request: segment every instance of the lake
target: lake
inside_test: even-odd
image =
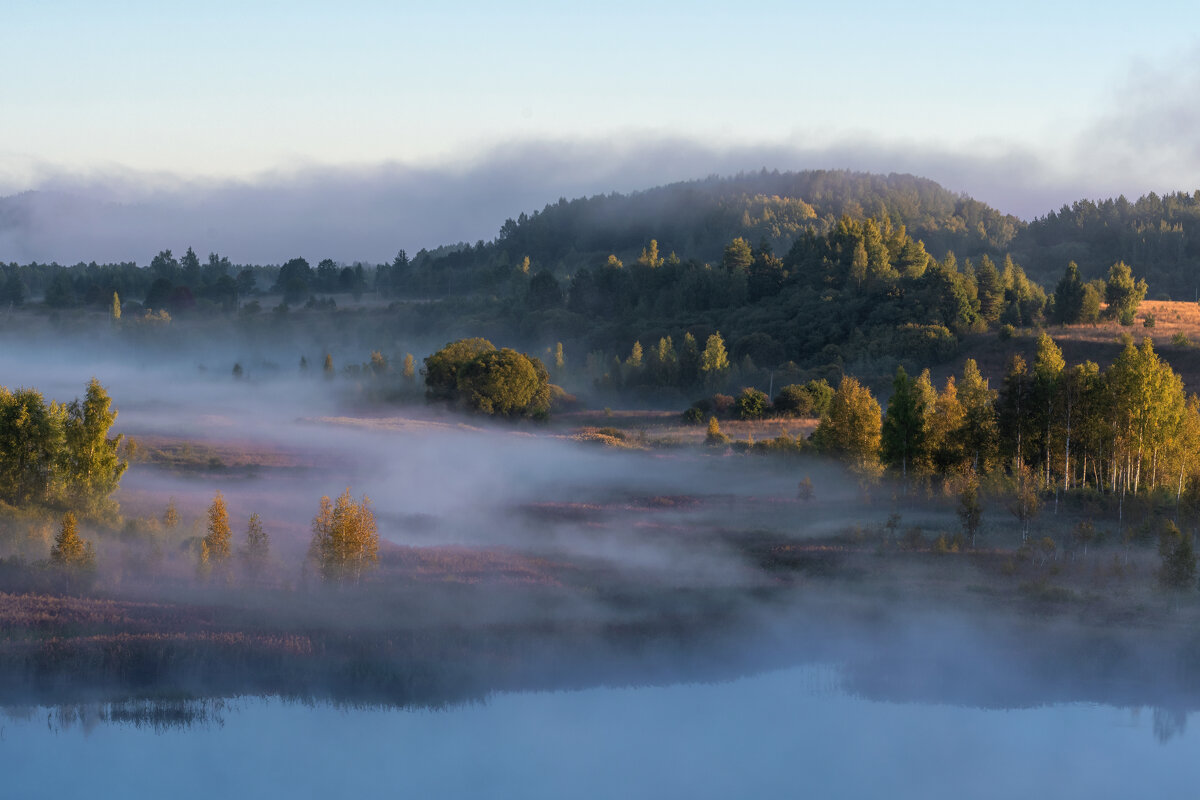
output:
[[[170,797],[176,800],[223,797],[425,797],[580,798],[881,797],[898,798],[1131,797],[1194,798],[1200,766],[1186,714],[1085,703],[1056,704],[1008,710],[867,699],[847,692],[837,666],[808,664],[717,683],[492,694],[486,702],[433,710],[346,708],[254,697],[208,704],[198,721],[174,727],[90,720],[42,707],[0,718],[0,762],[6,798]]]

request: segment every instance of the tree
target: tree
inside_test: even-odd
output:
[[[102,507],[117,487],[129,464],[121,459],[118,452],[124,435],[109,438],[108,434],[117,417],[117,411],[111,407],[111,401],[107,393],[94,377],[89,381],[83,401],[75,400],[68,405],[64,426],[65,446],[63,473],[65,493],[70,502],[86,509],[94,511]]]
[[[644,352],[639,340],[635,341],[631,349],[631,352],[625,363],[627,367],[637,369],[641,367],[643,363],[643,358]]]
[[[975,548],[976,536],[981,526],[983,510],[979,497],[979,480],[974,470],[968,469],[961,480],[958,496],[958,515],[961,523],[964,536],[969,539],[971,547]]]
[[[700,370],[711,381],[718,379],[729,367],[729,362],[723,339],[718,331],[708,337],[705,349],[701,355]]]
[[[114,323],[119,322],[121,315],[121,306],[119,297],[117,292],[113,292],[111,311],[111,318]]]
[[[561,372],[565,367],[565,359],[563,346],[562,342],[557,342],[554,351],[554,364],[557,372]]]
[[[1013,486],[1009,507],[1011,512],[1019,521],[1022,542],[1026,542],[1029,538],[1031,525],[1040,510],[1041,500],[1037,490],[1037,480],[1027,464],[1021,463],[1014,467],[1012,480]]]
[[[893,381],[893,393],[889,400],[886,416],[882,419],[881,438],[881,453],[883,462],[891,467],[899,466],[902,477],[907,477],[908,466],[915,460],[924,460],[927,441],[925,400],[918,394],[914,382],[910,380],[902,366],[898,366]]]
[[[402,374],[403,379],[407,382],[412,382],[415,378],[415,367],[414,358],[411,353],[406,353],[403,363]]]
[[[56,403],[45,403],[40,393],[30,389],[19,389],[13,393],[0,386],[0,498],[13,505],[47,503],[60,478],[63,461],[66,408]]]
[[[725,247],[722,260],[724,268],[731,271],[746,271],[753,262],[753,254],[752,249],[748,242],[742,237],[736,237]]]
[[[1031,427],[1031,392],[1032,382],[1024,359],[1018,354],[1011,357],[1004,381],[1004,388],[997,400],[997,416],[1000,444],[1003,455],[1011,455],[1013,463],[1019,468],[1024,462],[1025,450],[1029,443],[1029,435]]]
[[[1196,585],[1196,559],[1191,536],[1182,534],[1173,522],[1168,520],[1164,524],[1160,537],[1158,550],[1161,560],[1161,566],[1158,576],[1160,582],[1164,587],[1175,590],[1194,589]]]
[[[1042,437],[1043,485],[1049,486],[1051,479],[1051,449],[1058,434],[1059,422],[1058,407],[1060,403],[1065,363],[1061,351],[1050,336],[1043,332],[1039,335],[1033,371],[1033,381],[1031,395],[1031,414],[1037,426],[1037,434]]]
[[[232,549],[232,536],[226,506],[222,494],[218,490],[208,510],[207,534],[202,542],[206,546],[209,559],[217,565],[222,565],[229,559]]]
[[[309,557],[324,580],[331,583],[357,583],[378,561],[378,533],[375,517],[365,494],[359,503],[354,502],[348,487],[334,504],[327,496],[321,498],[319,511],[312,521],[313,536],[309,550]]]
[[[292,303],[302,301],[309,293],[313,272],[308,262],[302,258],[293,258],[284,264],[280,269],[272,291],[281,292],[285,303]]]
[[[990,472],[996,459],[998,451],[998,429],[995,407],[996,393],[989,388],[987,380],[983,378],[974,359],[969,359],[965,362],[962,380],[957,386],[957,395],[963,411],[963,423],[955,437],[961,441],[972,469],[978,474]]]
[[[456,397],[459,372],[479,355],[495,351],[494,345],[488,340],[481,338],[467,338],[450,343],[424,360],[424,372],[426,387],[426,395],[428,399],[449,401]]]
[[[1055,321],[1062,325],[1074,324],[1082,320],[1084,308],[1084,286],[1080,278],[1077,264],[1072,260],[1068,265],[1064,274],[1057,285],[1054,295],[1054,313]]]
[[[246,545],[244,552],[244,559],[248,573],[253,577],[259,575],[266,566],[269,556],[270,538],[263,528],[260,517],[257,513],[250,516],[247,524]]]
[[[1131,320],[1133,315],[1144,298],[1148,288],[1144,279],[1134,280],[1130,267],[1122,261],[1118,261],[1110,268],[1105,286],[1106,316],[1124,321],[1127,318]]]
[[[719,422],[715,416],[711,416],[708,425],[705,443],[711,446],[719,446],[728,444],[730,438],[720,430]]]
[[[201,267],[199,259],[193,248],[189,246],[185,254],[180,260],[179,264],[182,282],[189,286],[196,286],[200,283]]]
[[[372,373],[376,375],[382,375],[387,373],[389,366],[386,358],[381,352],[376,350],[371,352],[370,357],[370,368]]]
[[[95,554],[91,542],[80,537],[77,528],[77,521],[74,513],[68,512],[63,516],[60,530],[51,549],[50,559],[53,564],[64,567],[75,569],[92,569],[95,565]]]
[[[457,375],[457,385],[451,398],[473,410],[495,416],[544,418],[549,414],[551,397],[548,371],[540,360],[506,348],[481,353],[461,367]]]
[[[643,249],[640,256],[637,261],[637,264],[653,268],[657,268],[662,266],[664,262],[663,258],[659,256],[658,243],[656,239],[651,239],[648,247]]]
[[[335,375],[335,370],[332,355],[328,353],[324,356],[323,368],[323,372],[326,379],[332,379]]]
[[[877,470],[881,439],[881,414],[880,407],[867,388],[860,385],[856,379],[844,375],[833,397],[827,415],[823,417],[812,437],[815,445],[823,452],[847,460],[858,470],[870,474]]]
[[[769,406],[769,399],[765,392],[751,387],[747,387],[742,389],[735,402],[735,412],[740,419],[747,420],[760,419],[765,416]]]
[[[167,530],[171,530],[178,526],[180,519],[176,504],[174,497],[170,497],[163,518],[163,525]]]

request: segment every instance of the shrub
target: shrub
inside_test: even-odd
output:
[[[706,444],[712,446],[722,446],[729,443],[729,437],[721,432],[717,418],[714,416],[709,418],[708,428],[706,436]]]
[[[766,413],[769,403],[766,393],[754,388],[748,387],[742,389],[735,403],[735,409],[737,417],[744,420],[761,419]]]

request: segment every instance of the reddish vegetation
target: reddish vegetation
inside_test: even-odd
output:
[[[529,584],[560,587],[559,573],[573,568],[569,565],[501,549],[479,549],[457,546],[418,548],[394,547],[381,554],[381,567],[387,572],[396,574],[387,579],[441,581],[468,583],[496,583]]]

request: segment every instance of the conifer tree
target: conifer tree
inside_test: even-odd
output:
[[[1072,260],[1068,265],[1064,274],[1057,285],[1054,295],[1054,313],[1055,321],[1062,325],[1074,324],[1082,320],[1084,308],[1084,286],[1080,277],[1077,264]]]
[[[924,400],[919,397],[913,383],[902,366],[898,366],[893,381],[893,391],[888,403],[887,412],[882,421],[881,436],[881,453],[883,461],[886,465],[899,468],[902,477],[907,478],[908,470],[915,457],[920,459],[926,440]]]
[[[95,554],[91,542],[80,537],[77,528],[77,521],[74,513],[68,511],[62,518],[60,530],[51,549],[51,562],[60,566],[76,569],[92,569],[95,564]]]
[[[225,502],[222,494],[218,491],[215,495],[208,512],[207,534],[202,542],[207,546],[209,557],[215,565],[222,565],[229,559],[232,549],[232,535]]]
[[[708,425],[705,443],[711,446],[718,446],[727,444],[729,441],[729,437],[721,431],[718,420],[715,416],[711,416]]]

